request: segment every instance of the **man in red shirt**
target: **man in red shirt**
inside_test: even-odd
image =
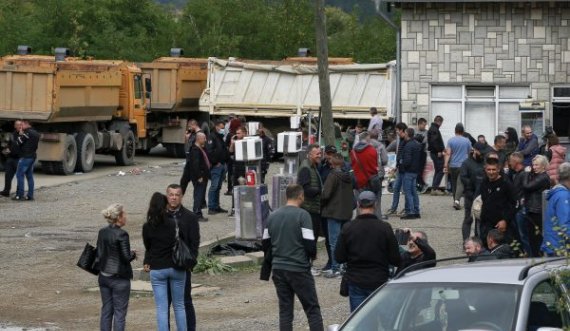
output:
[[[378,161],[378,156],[376,148],[370,144],[366,139],[361,139],[354,147],[350,155],[351,159],[351,164],[356,180],[356,187],[361,192],[365,190],[372,191],[372,189],[369,184],[369,179],[378,174],[379,170]],[[376,208],[377,216],[381,218],[381,192],[374,192],[378,198]]]

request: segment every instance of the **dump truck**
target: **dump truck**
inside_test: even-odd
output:
[[[134,163],[135,150],[148,148],[146,121],[147,104],[146,91],[150,86],[150,79],[144,77],[141,69],[129,62],[106,60],[86,60],[68,57],[68,50],[57,48],[55,57],[28,54],[5,56],[0,61],[0,141],[5,145],[10,138],[12,121],[19,119],[26,119],[31,121],[34,127],[41,135],[37,155],[44,173],[65,175],[77,172],[88,172],[92,170],[96,153],[113,155],[118,165],[130,165]]]
[[[315,58],[293,58],[278,62],[256,61],[244,61],[231,58],[227,60],[209,57],[207,86],[200,99],[200,111],[207,112],[210,116],[227,115],[231,113],[260,118],[272,118],[271,122],[283,118],[288,120],[292,116],[300,116],[310,111],[317,114],[320,107],[318,72]],[[376,107],[379,113],[386,119],[392,118],[395,99],[392,94],[396,91],[395,61],[385,64],[358,64],[332,59],[329,66],[333,118],[337,120],[350,119],[370,119],[369,111],[371,107]]]
[[[171,57],[161,57],[149,63],[139,63],[138,65],[144,73],[150,76],[152,82],[150,102],[150,111],[147,115],[147,132],[149,139],[149,143],[146,147],[147,151],[158,144],[162,144],[166,148],[169,155],[173,157],[185,157],[185,133],[188,119],[194,118],[207,123],[208,119],[207,114],[199,114],[199,99],[206,86],[208,67],[208,59],[190,58],[179,57],[184,53],[179,49],[171,49]]]

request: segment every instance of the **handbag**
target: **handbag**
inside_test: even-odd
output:
[[[87,242],[83,250],[77,263],[77,266],[86,271],[92,274],[97,275],[99,274],[99,265],[97,255],[97,249],[93,246],[88,243]]]
[[[368,179],[368,186],[373,192],[377,193],[381,191],[382,189],[382,176],[378,174],[372,175],[374,176],[369,176],[367,172],[365,172],[363,167],[361,163],[354,150],[352,150],[353,155],[360,169]]]
[[[175,242],[173,247],[172,256],[173,261],[176,268],[182,269],[186,270],[191,269],[195,266],[197,262],[196,257],[192,254],[190,250],[184,241],[180,238],[179,233],[179,229],[178,222],[179,221],[175,220],[176,227]]]

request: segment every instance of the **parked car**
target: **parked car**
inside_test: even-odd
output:
[[[466,330],[514,331],[539,330],[543,331],[566,330],[570,327],[570,267],[568,259],[551,259],[520,259],[485,261],[470,263],[457,264],[410,272],[390,281],[371,295],[348,319],[342,326],[335,325],[329,326],[328,331],[376,330],[397,331],[451,331]]]

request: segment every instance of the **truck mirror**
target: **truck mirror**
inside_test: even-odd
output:
[[[151,92],[150,91],[146,91],[145,93],[145,97],[146,99],[150,99],[151,97]]]
[[[145,78],[145,88],[147,92],[148,93],[152,92],[152,89],[151,78]],[[147,98],[149,97],[148,95]]]

